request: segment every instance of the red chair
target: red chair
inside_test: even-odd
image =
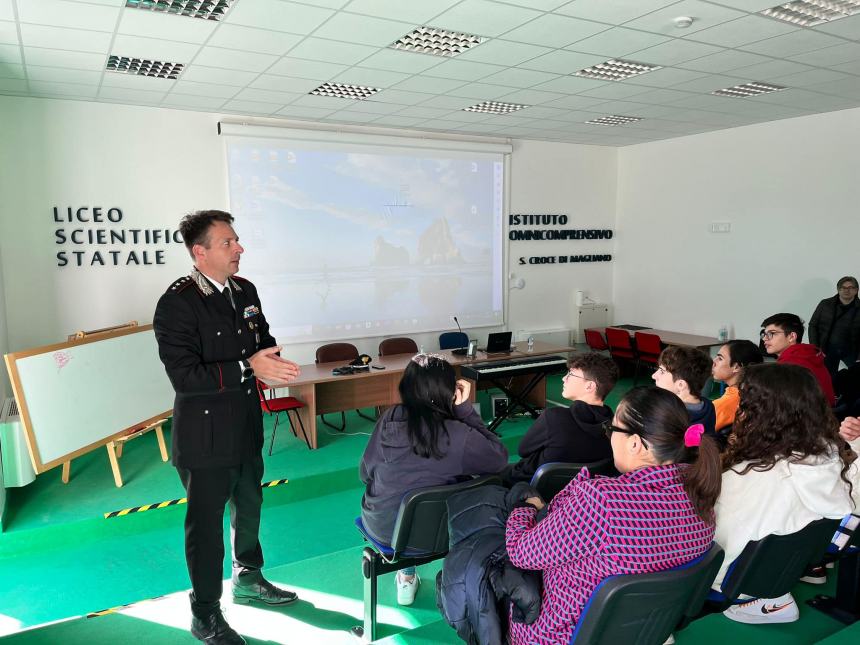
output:
[[[644,362],[651,364],[656,368],[658,365],[660,353],[663,351],[663,345],[659,335],[651,333],[636,331],[634,335],[637,354],[637,360],[634,375],[634,385],[637,379],[640,363]]]
[[[612,327],[607,327],[605,330],[606,338],[610,355],[617,362],[621,360],[633,363],[636,361],[637,357],[636,351],[633,345],[630,334],[626,330]]]
[[[407,353],[414,354],[418,353],[418,347],[413,339],[406,337],[397,337],[385,339],[379,344],[378,351],[380,357],[397,354],[405,354]]]
[[[590,349],[596,352],[600,352],[608,350],[609,348],[602,334],[596,329],[585,329],[585,335],[586,343]]]
[[[290,396],[266,398],[265,391],[269,390],[272,395],[274,391],[261,381],[257,380],[261,406],[263,411],[269,414],[275,414],[275,420],[268,455],[272,455],[273,446],[281,412],[285,412],[292,432],[296,437],[298,436],[290,413],[294,412],[304,439],[309,449],[311,448],[309,440],[304,428],[298,409],[305,407],[304,403],[298,399]]]

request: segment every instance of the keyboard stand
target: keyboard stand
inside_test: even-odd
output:
[[[503,421],[512,415],[517,408],[521,408],[529,413],[533,419],[537,419],[539,415],[536,409],[524,400],[532,391],[546,376],[546,372],[541,372],[533,375],[531,379],[519,393],[515,393],[513,390],[494,379],[490,379],[489,383],[503,391],[509,397],[509,404],[503,414],[495,417],[488,427],[489,430],[497,434],[496,429]]]

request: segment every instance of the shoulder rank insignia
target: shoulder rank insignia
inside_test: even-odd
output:
[[[180,292],[191,285],[193,280],[188,276],[184,276],[177,279],[168,289],[168,291],[175,292]]]

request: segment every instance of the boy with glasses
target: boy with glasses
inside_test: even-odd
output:
[[[618,368],[611,358],[595,353],[574,355],[568,362],[568,372],[563,378],[563,397],[574,403],[568,407],[548,407],[533,424],[521,440],[518,450],[521,460],[507,468],[503,473],[503,477],[509,485],[521,481],[528,482],[541,465],[554,462],[577,463],[592,463],[612,457],[611,446],[604,433],[603,425],[614,417],[612,411],[603,401],[618,381]]]
[[[708,398],[702,398],[700,394],[711,374],[712,359],[702,351],[694,348],[670,346],[663,350],[658,361],[658,368],[652,377],[658,387],[674,392],[685,404],[692,424],[702,424],[708,435],[715,436],[716,412],[713,404]]]
[[[765,351],[769,354],[777,356],[777,363],[795,364],[805,367],[812,372],[819,384],[829,405],[833,406],[836,400],[831,377],[824,363],[824,353],[815,345],[802,343],[804,331],[804,323],[797,315],[789,313],[779,313],[766,318],[761,324],[763,328],[760,335]]]

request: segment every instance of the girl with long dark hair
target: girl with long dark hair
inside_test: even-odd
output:
[[[410,361],[399,384],[401,403],[388,409],[379,419],[361,461],[360,476],[366,488],[362,501],[361,517],[365,528],[378,542],[389,544],[402,497],[407,493],[420,488],[454,483],[466,476],[500,472],[508,464],[508,454],[498,437],[486,428],[469,400],[470,382],[456,379],[454,369],[443,357],[432,354],[418,354]],[[412,605],[420,580],[413,568],[399,571],[396,579],[399,605]]]
[[[629,391],[619,403],[613,421],[605,426],[611,442],[615,464],[621,475],[617,478],[590,476],[585,470],[551,501],[546,517],[538,523],[537,514],[544,502],[535,496],[511,513],[507,521],[506,544],[511,563],[520,568],[543,571],[544,589],[540,616],[532,625],[510,622],[512,644],[567,643],[590,596],[601,581],[610,576],[658,571],[678,566],[705,553],[714,541],[714,505],[720,490],[721,472],[718,446],[700,424],[690,425],[686,405],[672,392],[656,388],[637,387]]]

